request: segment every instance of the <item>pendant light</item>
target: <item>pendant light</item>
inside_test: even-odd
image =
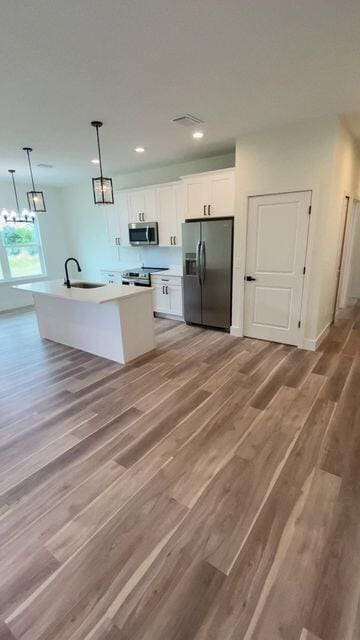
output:
[[[14,175],[16,171],[12,169],[8,171],[11,175],[16,205],[16,211],[12,210],[10,214],[5,210],[2,212],[5,223],[11,222],[15,224],[18,223],[34,223],[35,219],[35,216],[30,216],[27,210],[23,209],[21,218],[18,198]]]
[[[101,153],[100,148],[99,133],[99,129],[103,123],[99,121],[92,121],[91,125],[96,128],[97,141],[98,151],[98,155],[100,171],[100,176],[92,179],[93,189],[94,203],[101,205],[110,204],[114,204],[114,200],[112,182],[112,178],[107,178],[103,176]]]
[[[27,196],[30,210],[34,212],[46,212],[44,196],[42,191],[37,191],[35,188],[30,157],[30,151],[31,153],[33,148],[25,147],[22,149],[26,152],[28,159],[30,173],[32,185],[32,191],[27,192]]]

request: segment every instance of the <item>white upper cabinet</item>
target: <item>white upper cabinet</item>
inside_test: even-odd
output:
[[[129,221],[132,223],[147,222],[154,222],[158,220],[157,215],[156,192],[155,188],[147,188],[143,189],[139,189],[128,191]]]
[[[221,171],[211,172],[183,177],[185,208],[185,218],[196,218],[214,216],[226,216],[235,214],[235,190],[234,169],[226,169]]]
[[[184,179],[184,193],[185,215],[186,218],[196,218],[205,215],[207,204],[206,179],[201,176],[192,176]]]
[[[129,245],[128,222],[129,218],[128,205],[128,197],[126,192],[115,192],[114,201],[114,206],[110,205],[104,206],[104,213],[108,240],[110,244],[123,245]]]
[[[105,207],[105,217],[109,242],[118,245],[129,245],[128,223],[158,222],[159,240],[159,246],[181,246],[181,224],[187,218],[215,217],[233,215],[235,206],[234,169],[221,170],[185,176],[180,181],[115,192],[115,207]]]
[[[181,184],[165,184],[156,188],[157,200],[157,208],[159,231],[159,245],[164,246],[181,246],[181,226],[183,210],[182,193],[182,189]]]
[[[235,172],[232,170],[227,172],[217,173],[208,178],[208,187],[210,211],[210,215],[217,216],[224,216],[233,215],[235,212]]]

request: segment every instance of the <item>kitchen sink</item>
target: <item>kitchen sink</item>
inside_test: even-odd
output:
[[[105,284],[101,283],[81,282],[74,282],[76,283],[71,283],[71,287],[81,288],[86,289],[90,289],[97,288],[105,286]]]

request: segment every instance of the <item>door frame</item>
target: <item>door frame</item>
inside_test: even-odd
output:
[[[314,204],[318,199],[318,195],[315,189],[311,188],[296,188],[289,189],[249,192],[245,195],[245,217],[243,245],[244,251],[244,258],[242,268],[242,312],[241,316],[242,324],[242,335],[244,335],[245,303],[245,281],[248,246],[247,242],[250,198],[266,196],[284,195],[293,193],[308,192],[310,196],[310,206],[313,210]],[[309,293],[310,290],[309,277],[311,266],[311,250],[314,243],[314,234],[315,226],[313,222],[313,215],[309,215],[309,220],[304,264],[305,268],[305,273],[303,278],[303,282],[301,298],[300,325],[297,348],[307,348],[305,337],[305,319],[307,314]]]
[[[334,303],[332,318],[332,324],[334,324],[337,311],[339,307],[341,291],[344,280],[344,259],[346,244],[346,238],[348,226],[348,221],[352,204],[350,195],[347,192],[343,197],[341,213],[340,228],[338,244],[338,249],[336,267],[337,267],[336,278],[336,283]]]
[[[360,216],[360,196],[355,196],[349,200],[349,209],[346,226],[344,233],[344,247],[341,266],[341,271],[338,296],[337,295],[338,304],[338,308],[342,308],[346,306],[348,301],[348,293],[351,271],[351,263],[353,247],[353,237],[357,216]]]

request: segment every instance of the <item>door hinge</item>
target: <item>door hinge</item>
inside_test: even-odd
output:
[[[302,327],[301,326],[301,321],[298,321],[298,328]]]
[[[306,272],[306,268],[304,265],[303,270],[303,274],[307,273]]]
[[[308,214],[311,215],[312,209],[312,205],[309,205],[308,210]]]

